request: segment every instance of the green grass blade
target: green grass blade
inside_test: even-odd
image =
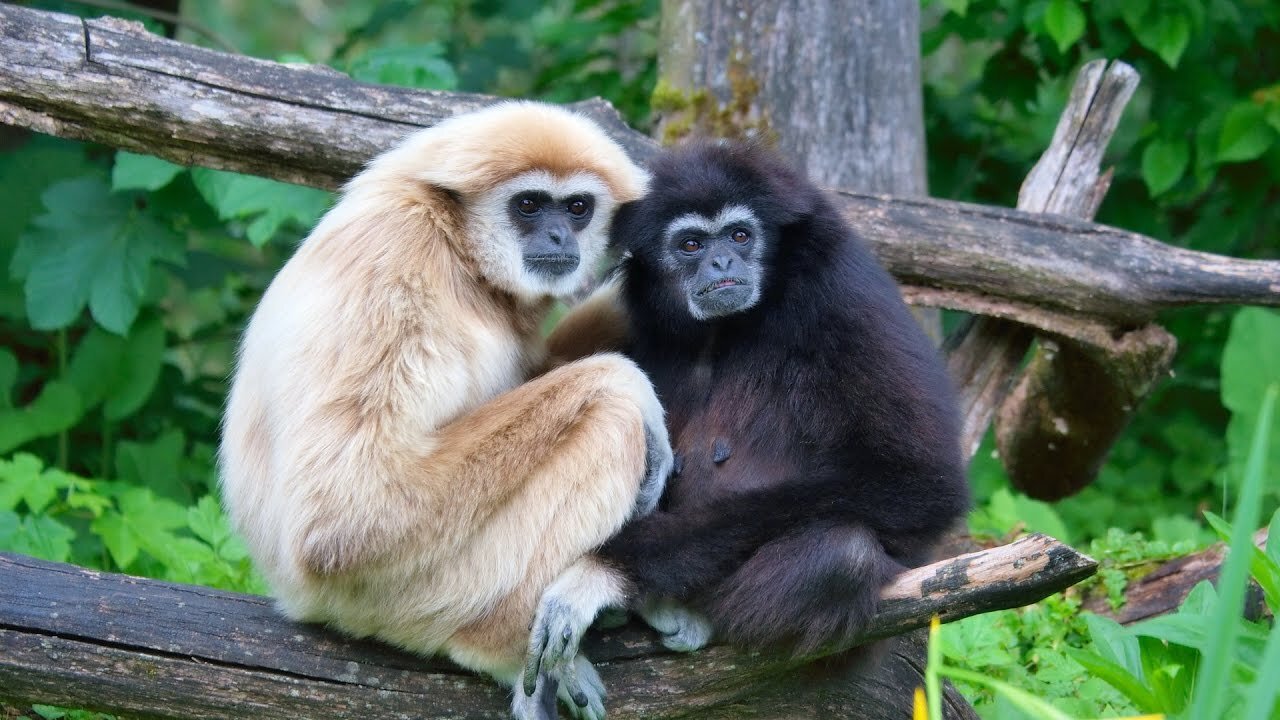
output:
[[[1199,670],[1191,711],[1187,716],[1199,720],[1214,720],[1220,717],[1227,698],[1227,681],[1242,614],[1251,555],[1253,529],[1258,526],[1265,473],[1265,461],[1275,403],[1280,386],[1272,384],[1266,391],[1252,441],[1241,489],[1232,523],[1231,548],[1218,583],[1219,603],[1211,623],[1212,633],[1210,642]]]

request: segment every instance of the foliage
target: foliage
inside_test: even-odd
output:
[[[1280,64],[1280,5],[1226,0],[1137,0],[1120,4],[1078,0],[926,0],[922,41],[931,191],[935,196],[1012,206],[1019,183],[1049,140],[1078,66],[1094,58],[1120,58],[1137,68],[1142,80],[1107,154],[1115,175],[1098,219],[1190,248],[1245,257],[1280,257],[1280,86],[1275,85]],[[1101,536],[1111,526],[1143,531],[1159,539],[1207,542],[1212,536],[1197,518],[1200,510],[1224,497],[1228,471],[1237,471],[1250,424],[1247,418],[1236,419],[1230,434],[1225,432],[1234,396],[1218,383],[1253,372],[1257,383],[1275,373],[1250,367],[1252,350],[1235,354],[1241,361],[1218,372],[1228,332],[1249,348],[1276,347],[1270,336],[1258,335],[1263,310],[1234,319],[1234,310],[1197,308],[1166,314],[1161,320],[1180,340],[1173,378],[1158,388],[1117,445],[1097,484],[1051,509],[1078,541]],[[1008,486],[997,463],[979,460],[973,472],[980,500],[997,504],[996,520],[1007,521],[1010,499],[994,494]],[[1013,510],[1046,523],[1045,510],[1014,494]],[[1242,396],[1258,398],[1255,385],[1239,380]],[[1227,460],[1224,435],[1233,441],[1234,454]],[[992,518],[979,517],[979,529],[991,529]],[[1278,496],[1274,488],[1265,502],[1273,508]]]
[[[1280,630],[1267,623],[1253,623],[1242,618],[1248,573],[1262,586],[1272,615],[1280,608],[1280,538],[1269,536],[1265,553],[1253,546],[1252,529],[1257,525],[1274,411],[1280,384],[1274,384],[1267,390],[1257,420],[1234,526],[1215,518],[1213,523],[1230,543],[1230,551],[1216,589],[1206,581],[1197,586],[1175,614],[1151,619],[1127,628],[1096,616],[1088,620],[1097,651],[1072,654],[1082,666],[1120,690],[1140,709],[1191,718],[1246,718],[1262,720],[1275,716],[1280,682]],[[1273,516],[1269,526],[1280,532],[1280,511]]]

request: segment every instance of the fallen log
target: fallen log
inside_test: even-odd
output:
[[[1228,551],[1225,543],[1218,542],[1199,552],[1169,560],[1150,567],[1139,577],[1129,582],[1124,589],[1123,602],[1117,609],[1112,607],[1104,589],[1098,588],[1085,596],[1083,606],[1085,610],[1110,617],[1120,623],[1127,625],[1175,611],[1198,583],[1206,581],[1216,584]],[[1246,617],[1257,618],[1263,615],[1267,609],[1261,590],[1255,583],[1251,583],[1244,612]],[[1254,543],[1260,548],[1265,548],[1268,536],[1267,528],[1262,528],[1254,534]]]
[[[278,615],[267,598],[99,572],[12,554],[0,554],[0,699],[14,704],[35,702],[154,717],[225,718],[462,718],[501,717],[509,703],[506,691],[443,660],[419,658],[374,642],[347,639],[317,626],[292,623]],[[807,664],[715,646],[686,656],[664,649],[651,631],[633,625],[592,635],[585,646],[610,690],[609,711],[612,718],[828,717],[899,718],[910,701],[886,690],[918,683],[919,668],[910,660],[920,637],[905,640],[873,674],[845,674],[829,659]],[[1008,545],[976,552],[907,572],[885,590],[881,610],[862,640],[888,637],[924,626],[935,613],[948,620],[1037,601],[1094,573],[1095,561],[1044,535],[1030,535]],[[965,703],[953,695],[950,717],[973,718]]]

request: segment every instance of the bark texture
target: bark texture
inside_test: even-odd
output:
[[[727,130],[764,135],[776,141],[780,151],[807,171],[809,177],[822,185],[903,196],[926,195],[925,155],[920,60],[918,3],[888,0],[853,3],[829,0],[799,3],[786,0],[664,0],[660,73],[670,89],[689,98],[693,116],[679,114],[675,120],[691,130],[721,134]],[[692,102],[695,95],[708,91],[714,104]]]

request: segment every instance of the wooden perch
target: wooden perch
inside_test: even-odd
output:
[[[44,703],[158,717],[245,718],[500,717],[509,703],[505,691],[443,660],[418,658],[373,642],[349,640],[316,626],[291,623],[278,616],[266,598],[107,573],[0,553],[0,699],[14,703]],[[668,652],[647,629],[629,626],[590,637],[586,647],[610,690],[609,710],[611,718],[744,717],[744,706],[753,705],[750,717],[900,717],[908,699],[884,696],[888,675],[919,673],[896,652],[873,674],[820,683],[811,669],[778,658],[750,655],[715,646],[686,656]],[[866,639],[882,638],[924,626],[935,613],[948,620],[1034,602],[1094,573],[1095,561],[1044,535],[1031,535],[1005,546],[964,555],[905,573],[890,585]],[[953,717],[973,717],[961,701],[952,706]]]
[[[495,100],[489,97],[361,84],[325,67],[287,65],[225,54],[152,36],[138,25],[112,19],[90,20],[0,4],[0,122],[161,156],[176,162],[234,170],[320,187],[335,188],[370,158],[412,130]],[[836,197],[849,219],[903,283],[944,290],[948,306],[969,310],[995,301],[1010,318],[1019,318],[1028,307],[1040,306],[1114,325],[1139,326],[1164,308],[1201,303],[1280,305],[1280,262],[1248,261],[1177,249],[1139,235],[1066,218],[933,200],[911,200],[842,193]],[[657,149],[650,139],[626,127],[606,102],[595,100],[573,106],[594,117],[641,162]]]

